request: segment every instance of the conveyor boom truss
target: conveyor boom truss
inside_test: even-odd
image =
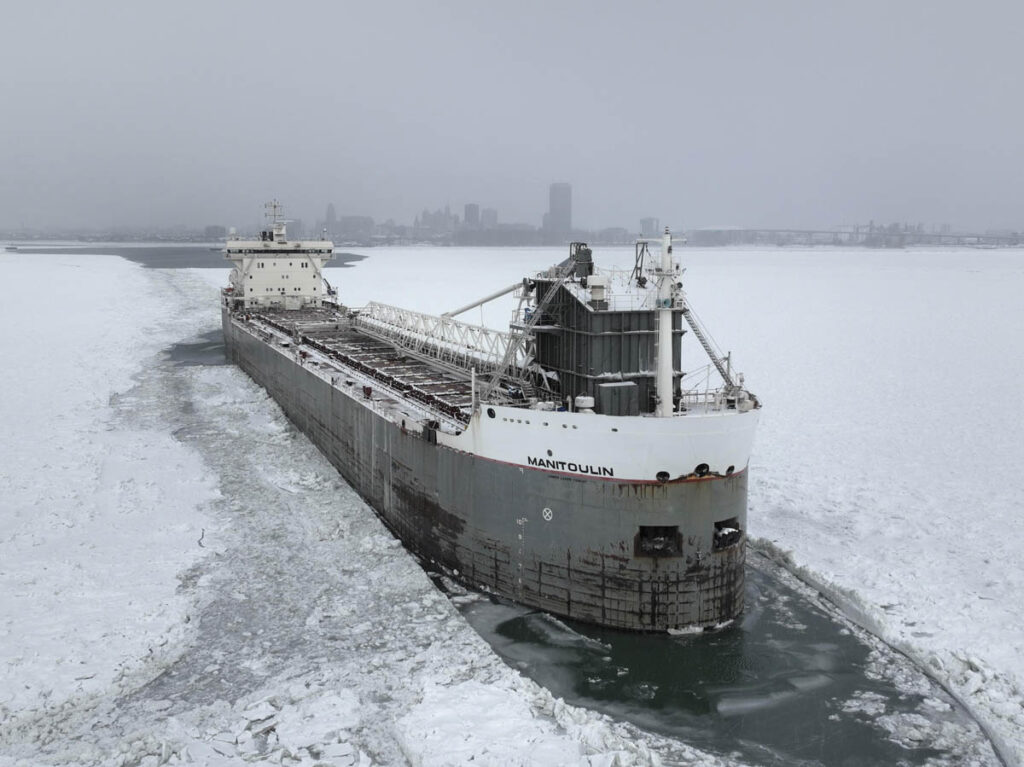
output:
[[[354,324],[363,333],[401,348],[418,357],[435,360],[449,367],[461,369],[467,373],[475,368],[478,373],[493,370],[505,362],[512,339],[511,334],[445,317],[434,316],[375,302],[371,302],[357,313]],[[528,353],[529,349],[523,349],[521,353]]]

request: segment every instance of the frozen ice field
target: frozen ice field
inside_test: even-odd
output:
[[[227,270],[151,270],[113,257],[0,253],[3,284],[0,401],[0,763],[244,763],[293,757],[297,764],[483,763],[622,764],[722,762],[687,746],[567,705],[503,665],[318,454],[294,433],[262,391],[231,366],[178,366],[167,361],[161,350],[219,327],[217,291]],[[1024,252],[1013,251],[681,250],[687,291],[696,310],[766,406],[751,468],[750,533],[858,621],[922,664],[978,717],[1007,758],[1024,762],[1024,599],[1024,558],[1017,552],[1024,528],[1020,383],[1024,366]],[[327,274],[349,306],[375,299],[436,313],[448,310],[562,259],[562,249],[407,249],[365,250],[368,260]],[[463,317],[501,327],[512,308],[506,302]],[[631,266],[632,250],[595,251],[596,263]],[[217,620],[191,621],[200,609]]]

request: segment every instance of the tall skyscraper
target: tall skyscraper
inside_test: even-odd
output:
[[[640,220],[641,236],[647,238],[657,237],[659,234],[659,218],[644,218]]]
[[[337,230],[337,220],[336,211],[333,203],[329,203],[327,207],[325,218],[324,227],[326,229],[328,237],[333,237]]]
[[[464,210],[464,223],[466,227],[473,228],[477,228],[480,223],[480,209],[478,204],[472,203],[466,203]]]
[[[568,236],[572,229],[572,189],[570,183],[561,182],[551,184],[549,188],[549,209],[545,221],[544,228],[552,234]]]

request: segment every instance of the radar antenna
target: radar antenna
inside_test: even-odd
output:
[[[271,225],[276,224],[282,221],[283,206],[275,198],[269,202],[265,203],[265,218],[270,220]]]

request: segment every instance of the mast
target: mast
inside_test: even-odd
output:
[[[656,417],[670,417],[673,413],[673,308],[675,291],[675,270],[672,255],[672,238],[667,226],[662,239],[661,266],[657,272],[658,286],[658,297],[657,301],[658,313],[657,362],[656,375]]]
[[[277,199],[273,200],[265,204],[265,216],[270,222],[271,227],[268,236],[271,241],[275,241],[282,242],[286,241],[286,222],[282,216],[283,206],[279,203]]]

